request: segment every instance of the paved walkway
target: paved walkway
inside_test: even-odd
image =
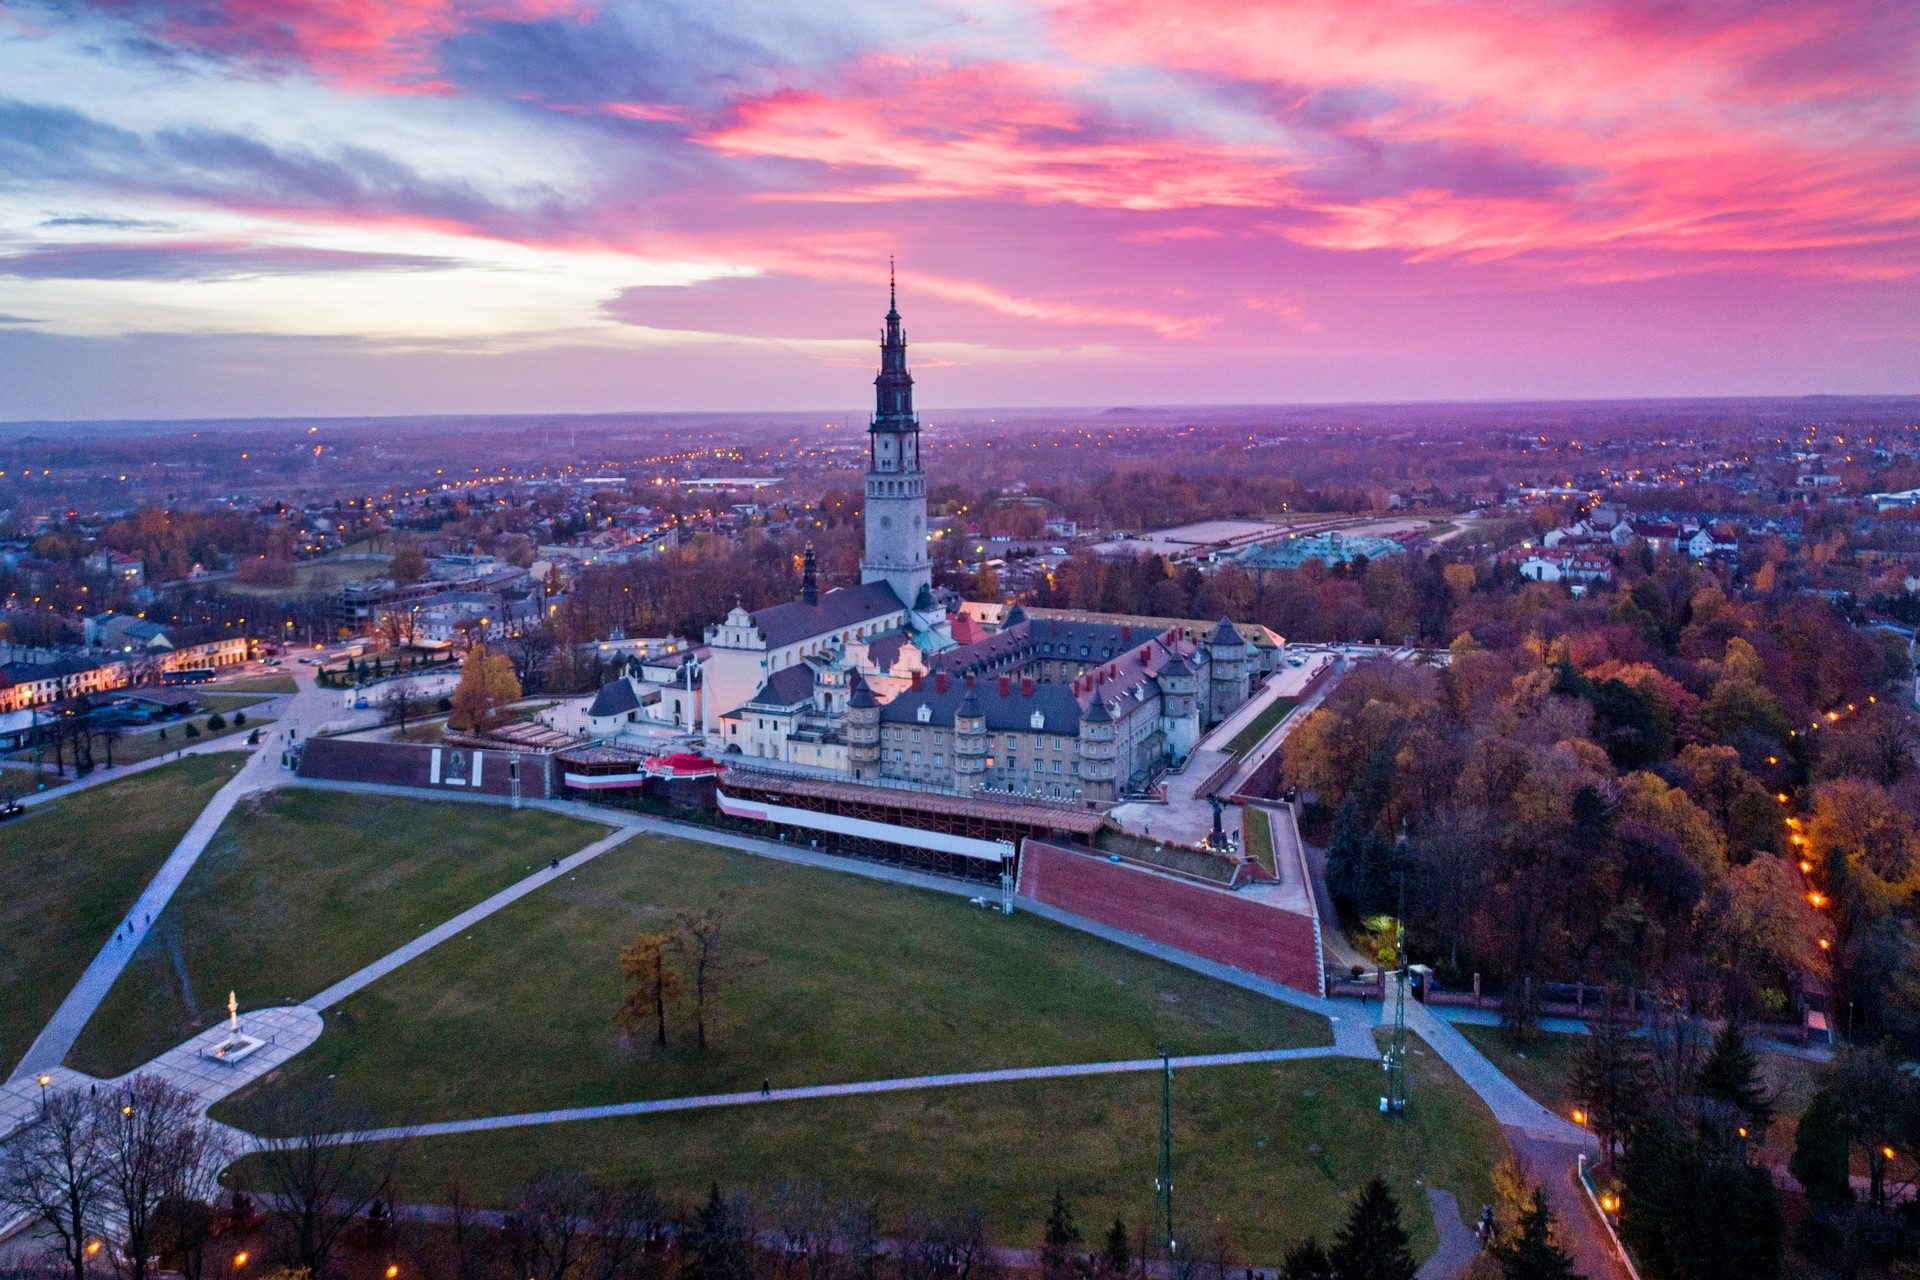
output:
[[[1463,1273],[1481,1251],[1478,1238],[1462,1221],[1460,1210],[1452,1192],[1430,1187],[1427,1191],[1428,1202],[1434,1219],[1439,1242],[1436,1251],[1417,1270],[1415,1280],[1452,1280]],[[1602,1280],[1599,1276],[1588,1280]]]
[[[86,969],[7,1079],[31,1078],[58,1067],[152,925],[199,858],[227,815],[244,794],[281,785],[290,777],[279,765],[279,755],[294,724],[316,722],[331,692],[306,683],[298,694],[286,697],[281,720],[259,746],[249,749],[240,735],[210,743],[203,750],[225,749],[251,752],[232,779],[216,793],[130,909],[127,916]],[[52,800],[86,787],[112,781],[157,764],[158,760],[103,772],[31,799]]]
[[[1030,1080],[1158,1071],[1164,1067],[1161,1058],[1142,1059],[968,1072],[643,1101],[421,1124],[334,1135],[338,1141],[373,1141],[412,1137],[430,1137],[501,1129],[692,1110]],[[1334,1047],[1303,1048],[1175,1057],[1169,1061],[1175,1070],[1290,1061],[1337,1056]]]
[[[513,884],[303,1002],[303,1008],[322,1011],[549,882],[567,874],[632,837],[637,829],[628,827],[619,829],[558,862],[556,866],[541,869]]]

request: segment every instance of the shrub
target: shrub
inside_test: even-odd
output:
[[[227,723],[221,713],[215,712],[209,716],[206,722],[207,728],[210,732],[218,732],[224,729]]]
[[[247,722],[247,718],[243,711],[237,711],[234,716],[232,723],[237,727],[243,727]]]
[[[189,721],[184,725],[184,733],[186,738],[190,739],[194,739],[202,736],[200,731],[196,725]]]

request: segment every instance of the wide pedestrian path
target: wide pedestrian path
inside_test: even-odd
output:
[[[309,683],[285,700],[280,724],[245,759],[234,778],[217,791],[83,973],[7,1080],[33,1079],[59,1066],[151,927],[243,794],[283,785],[291,776],[278,763],[293,724],[320,722],[332,694]],[[32,799],[49,800],[95,783],[91,778]],[[247,750],[238,740],[225,750]],[[115,773],[98,781],[111,782],[126,773]],[[125,772],[131,773],[143,766],[130,766]]]
[[[1159,1071],[1168,1066],[1175,1070],[1281,1062],[1338,1056],[1335,1046],[1301,1048],[1157,1058],[991,1070],[683,1097],[438,1122],[338,1134],[333,1137],[341,1142],[441,1136],[481,1131],[672,1112],[1020,1081]]]

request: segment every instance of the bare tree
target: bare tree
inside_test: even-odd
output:
[[[730,929],[731,912],[723,905],[708,908],[699,913],[680,911],[675,918],[677,941],[693,990],[693,1007],[698,1048],[704,1051],[708,1047],[709,1031],[719,1029],[720,1019],[716,1005],[719,993],[738,980],[738,972],[746,966],[736,953]]]
[[[0,1203],[9,1218],[23,1214],[49,1231],[73,1280],[86,1280],[89,1240],[98,1231],[105,1211],[104,1161],[96,1137],[99,1110],[93,1099],[75,1089],[46,1095],[33,1121],[13,1135],[0,1152]]]
[[[769,1222],[778,1251],[776,1266],[789,1280],[830,1280],[836,1240],[836,1215],[826,1201],[819,1183],[781,1182],[774,1187],[766,1202]]]
[[[388,1188],[409,1141],[405,1136],[373,1142],[354,1137],[372,1127],[365,1113],[344,1103],[329,1085],[275,1094],[257,1128],[276,1136],[260,1140],[258,1150],[271,1194],[270,1207],[291,1244],[295,1262],[315,1276],[323,1272],[343,1232]]]
[[[146,1280],[149,1260],[161,1244],[155,1221],[162,1205],[171,1200],[204,1202],[217,1191],[217,1170],[224,1164],[225,1148],[215,1129],[199,1117],[196,1098],[157,1076],[142,1074],[108,1092],[101,1100],[96,1132],[102,1148],[104,1186],[122,1234],[126,1273],[131,1280]]]
[[[951,1215],[934,1216],[918,1211],[910,1212],[902,1222],[899,1267],[902,1280],[933,1280],[937,1277],[952,1277],[956,1280],[969,1280],[975,1271],[992,1265],[992,1251],[986,1237],[984,1212],[976,1206]]]
[[[411,679],[397,679],[388,683],[380,698],[383,722],[397,724],[403,733],[409,719],[419,716],[423,703],[417,685]]]
[[[569,1280],[585,1261],[595,1205],[595,1188],[588,1178],[574,1170],[550,1169],[534,1176],[520,1188],[506,1217],[505,1234],[516,1275],[526,1275],[532,1280]]]
[[[664,1208],[659,1198],[650,1188],[642,1186],[622,1190],[598,1189],[594,1195],[591,1228],[591,1246],[583,1280],[627,1280],[632,1276],[648,1242],[656,1238],[664,1228]]]

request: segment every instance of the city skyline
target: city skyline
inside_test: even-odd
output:
[[[754,7],[726,12],[533,0],[405,4],[14,6],[0,26],[6,192],[0,207],[0,419],[857,407],[889,255],[898,255],[928,407],[1901,393],[1920,389],[1913,20],[1894,4],[1664,8],[1655,16],[1603,5],[1159,6]]]

